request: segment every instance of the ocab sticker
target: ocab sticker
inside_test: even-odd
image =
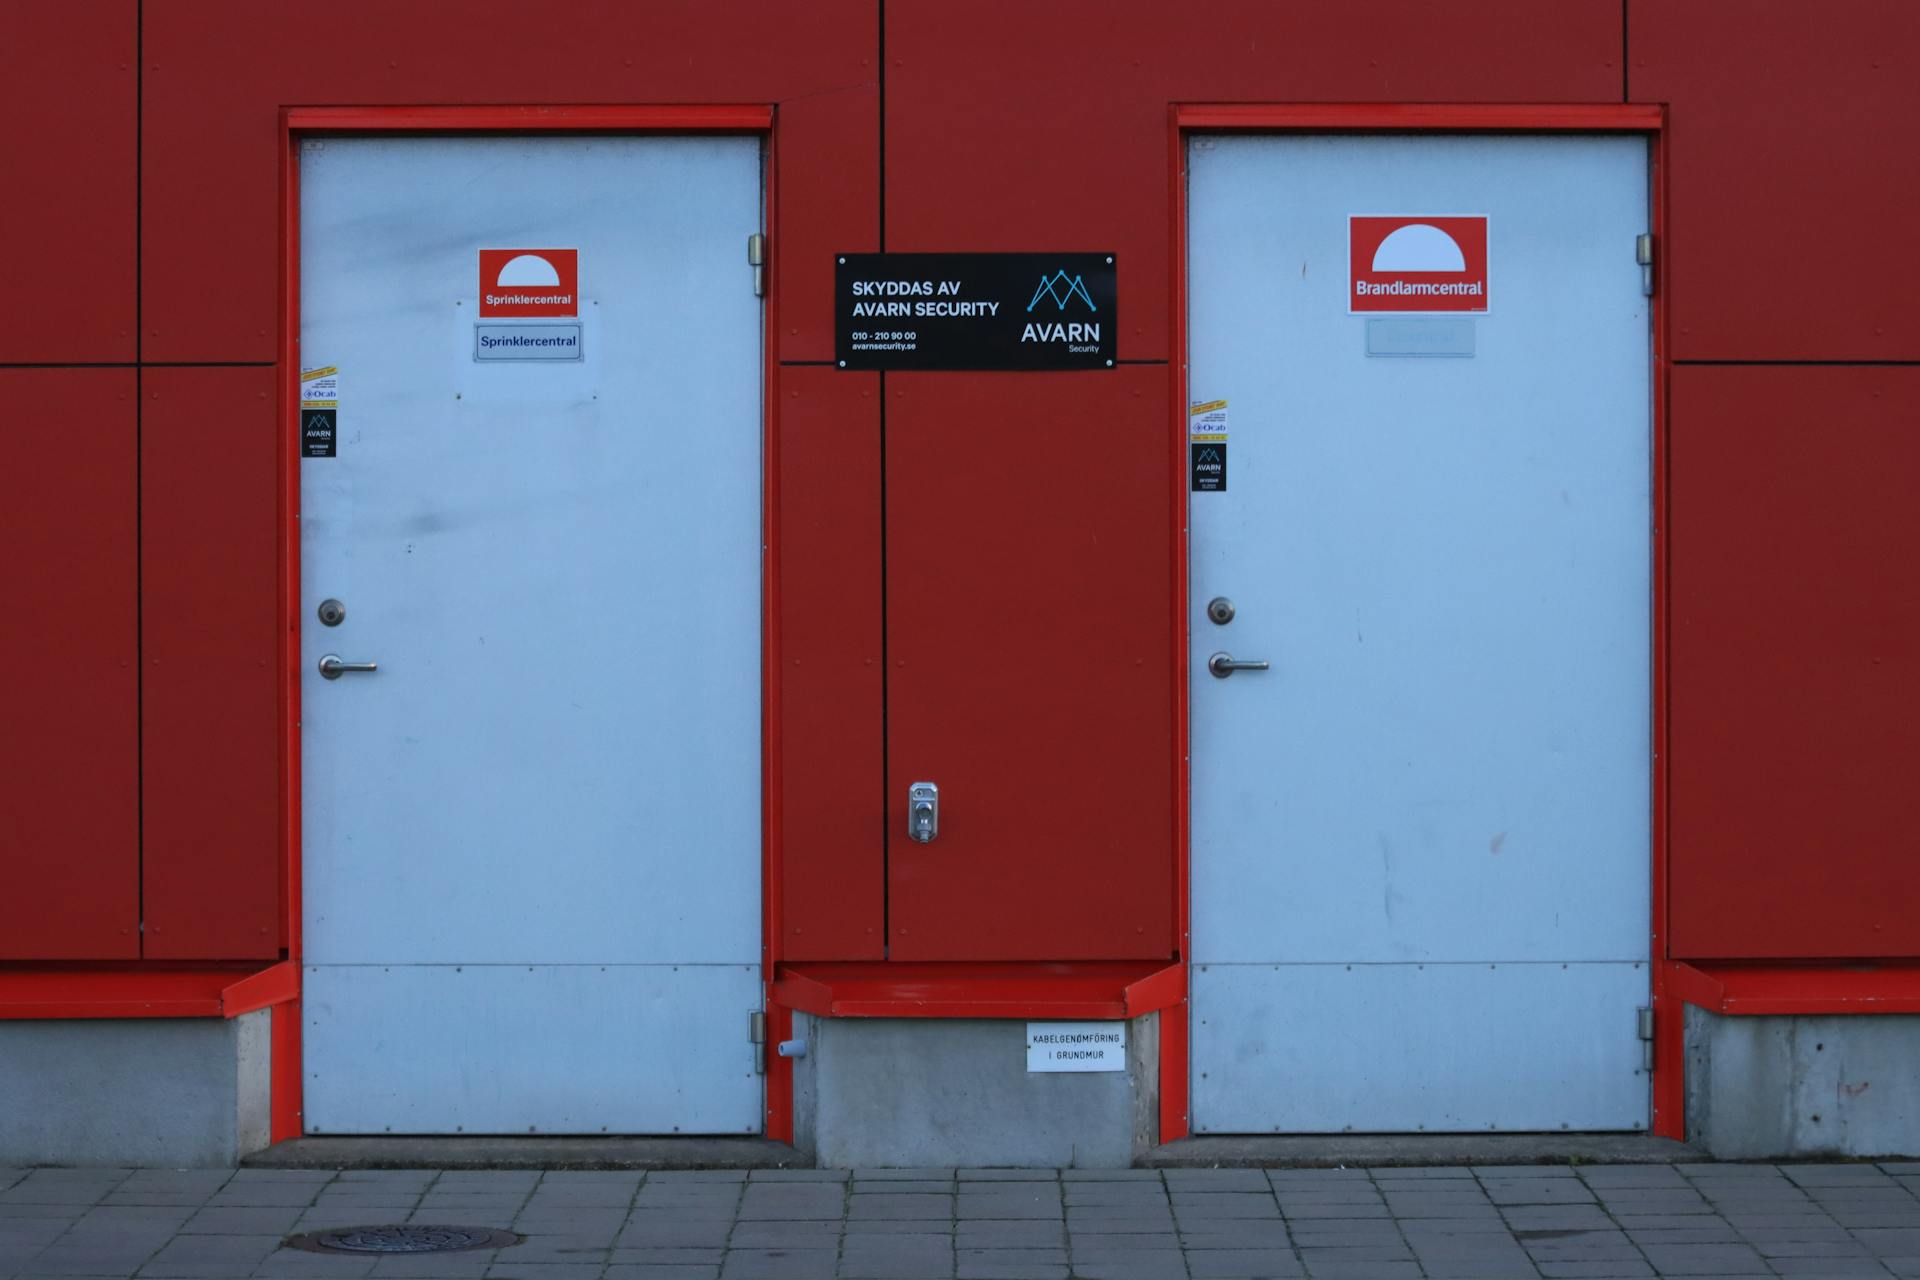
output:
[[[1349,311],[1353,313],[1483,313],[1489,310],[1488,218],[1483,215],[1356,215],[1350,217]]]

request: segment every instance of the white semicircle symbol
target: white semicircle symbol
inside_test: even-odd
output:
[[[1395,230],[1382,241],[1374,255],[1371,269],[1375,272],[1411,271],[1460,272],[1467,270],[1464,256],[1457,242],[1441,229],[1425,223],[1410,223]]]
[[[557,271],[547,259],[537,254],[523,253],[508,260],[500,269],[496,282],[498,286],[543,287],[559,286],[560,281]]]

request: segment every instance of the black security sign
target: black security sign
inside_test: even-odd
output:
[[[1191,492],[1224,492],[1227,488],[1227,443],[1223,440],[1190,442]]]
[[[310,458],[331,458],[336,456],[337,418],[337,409],[305,408],[300,414],[302,456]]]
[[[1116,256],[1109,253],[902,253],[839,255],[836,260],[837,364],[845,369],[962,370],[1076,370],[1113,368],[1118,337]]]

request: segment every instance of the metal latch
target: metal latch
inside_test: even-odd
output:
[[[1643,1070],[1651,1072],[1654,1062],[1654,1010],[1650,1007],[1640,1007],[1637,1011],[1637,1032],[1643,1046]]]
[[[929,782],[915,782],[909,787],[908,806],[908,833],[911,839],[921,843],[930,843],[938,834],[938,813],[939,797],[937,784]]]
[[[766,1065],[766,1053],[765,1048],[766,1038],[765,1015],[763,1011],[750,1011],[749,1016],[749,1037],[754,1049],[755,1070],[757,1074],[765,1075]]]
[[[764,296],[765,290],[764,271],[766,236],[762,233],[749,234],[747,252],[748,263],[753,267],[753,288],[755,296]]]
[[[1652,297],[1654,290],[1654,239],[1651,233],[1642,233],[1636,237],[1635,246],[1636,261],[1642,268],[1643,296]]]

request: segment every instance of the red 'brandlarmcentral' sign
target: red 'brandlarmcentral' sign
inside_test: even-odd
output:
[[[1349,220],[1350,243],[1349,306],[1350,312],[1484,312],[1488,310],[1488,220],[1486,216],[1353,216]]]
[[[574,249],[480,249],[479,254],[479,315],[483,317],[573,317],[578,315],[578,251]]]

